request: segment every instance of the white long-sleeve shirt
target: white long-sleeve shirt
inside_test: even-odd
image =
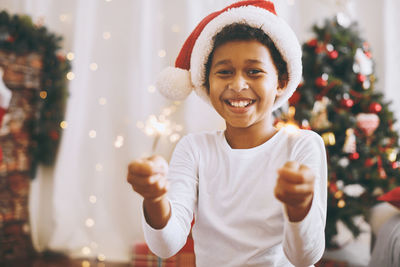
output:
[[[283,129],[277,132],[271,139],[259,146],[248,149],[232,149],[227,142],[222,131],[187,135],[177,144],[171,160],[168,175],[170,186],[168,194],[171,207],[171,216],[167,224],[163,229],[157,230],[148,225],[143,216],[143,228],[146,240],[151,250],[161,257],[169,257],[177,253],[185,243],[189,233],[193,216],[196,217],[192,232],[197,267],[238,266],[311,266],[320,259],[324,250],[324,232],[326,216],[327,186],[327,169],[325,149],[321,137],[312,131],[300,130],[294,133],[289,133]],[[296,161],[311,168],[315,176],[315,189],[311,209],[303,220],[295,223],[289,221],[283,204],[274,197],[274,189],[277,177],[277,169],[281,168],[288,161]]]

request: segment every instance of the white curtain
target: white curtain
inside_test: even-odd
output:
[[[127,165],[131,160],[151,153],[154,137],[148,136],[138,126],[152,114],[159,115],[165,107],[173,107],[177,110],[170,116],[170,120],[184,127],[180,134],[224,127],[223,122],[210,107],[193,95],[183,103],[176,105],[163,99],[153,88],[156,75],[162,68],[173,63],[185,38],[200,20],[211,11],[224,6],[232,0],[87,0],[83,1],[73,0],[64,1],[46,0],[0,0],[0,7],[12,13],[23,13],[31,15],[34,21],[42,21],[49,30],[64,35],[63,49],[65,53],[73,52],[72,64],[75,77],[70,83],[66,121],[69,125],[64,131],[56,165],[52,168],[41,167],[31,187],[30,207],[32,235],[37,250],[51,249],[65,252],[74,257],[102,257],[114,261],[129,261],[134,242],[143,240],[140,221],[141,199],[131,189],[125,180]],[[352,3],[355,14],[365,32],[364,37],[369,40],[375,52],[380,83],[385,85],[385,91],[399,102],[399,97],[395,90],[395,74],[399,72],[399,61],[390,56],[400,55],[396,42],[385,38],[399,37],[396,27],[400,23],[394,12],[399,9],[399,0],[373,1],[357,0]],[[277,10],[292,26],[302,42],[309,38],[311,24],[344,8],[335,0],[300,0],[276,1]],[[169,158],[175,144],[166,137],[162,137],[155,152]]]

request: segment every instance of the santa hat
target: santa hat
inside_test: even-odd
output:
[[[278,17],[272,2],[263,0],[249,0],[235,3],[219,11],[212,13],[206,17],[200,22],[187,39],[181,49],[175,63],[175,67],[168,67],[162,71],[157,79],[156,88],[166,97],[173,100],[183,100],[194,90],[199,96],[207,102],[210,102],[205,83],[205,66],[209,56],[213,49],[213,37],[221,31],[226,26],[235,23],[243,23],[255,28],[262,29],[271,39],[280,53],[283,59],[287,64],[288,78],[288,82],[282,94],[276,99],[273,109],[279,108],[282,104],[288,100],[299,84],[302,75],[301,48],[295,34],[285,21]]]

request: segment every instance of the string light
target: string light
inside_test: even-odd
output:
[[[91,63],[90,66],[90,68],[92,71],[96,71],[98,69],[98,65],[95,63]]]
[[[84,255],[89,255],[91,253],[91,249],[88,247],[86,246],[81,249],[83,250],[81,250]]]
[[[66,129],[68,127],[68,123],[66,121],[62,121],[60,124],[60,126],[62,129]]]
[[[92,218],[88,218],[87,220],[86,218],[85,225],[89,228],[90,228],[94,226],[95,222]]]
[[[68,72],[66,76],[69,81],[70,79],[70,81],[74,79],[75,78],[75,74],[72,72]]]
[[[100,97],[98,101],[99,104],[101,105],[105,105],[107,103],[107,99],[104,97]]]
[[[102,34],[103,38],[103,39],[107,40],[111,38],[111,33],[109,32],[103,32],[103,36]]]
[[[156,87],[154,85],[150,85],[148,88],[148,92],[153,93],[156,91]]]
[[[97,201],[97,197],[95,195],[91,195],[90,197],[89,195],[89,202],[93,204],[95,204]]]
[[[170,141],[173,143],[177,142],[179,140],[180,136],[179,134],[175,133],[170,136]]]
[[[342,198],[341,200],[339,200],[337,205],[340,209],[341,208],[345,207],[346,203]]]
[[[41,91],[40,94],[39,94],[42,99],[46,99],[47,97],[47,92],[45,91]]]
[[[162,49],[158,51],[158,55],[160,58],[164,58],[166,55],[166,51]]]
[[[68,54],[67,52],[66,58],[71,61],[75,58],[75,56],[73,52],[69,52]]]
[[[98,135],[97,134],[95,130],[90,130],[89,132],[89,136],[90,138],[94,138]]]
[[[394,162],[396,161],[397,157],[397,150],[393,148],[389,148],[387,151],[387,156],[389,161]]]
[[[105,255],[103,254],[99,254],[97,258],[100,262],[104,262],[106,259]]]
[[[90,267],[90,262],[86,260],[82,261],[81,265],[83,266],[81,267]]]
[[[65,14],[61,14],[59,17],[59,19],[61,22],[65,22],[68,18],[69,17]]]
[[[181,30],[179,25],[175,24],[173,24],[171,28],[171,31],[175,33],[181,32],[179,31]]]
[[[97,163],[95,167],[96,171],[100,171],[99,172],[103,170],[103,166],[99,163]]]
[[[124,140],[123,136],[119,136],[121,135],[117,136],[116,141],[115,139],[114,146],[117,148],[119,148],[123,146]]]
[[[343,191],[339,190],[340,191],[337,191],[334,195],[336,199],[338,199],[342,198],[343,194]]]

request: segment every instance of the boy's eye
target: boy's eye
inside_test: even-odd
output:
[[[232,74],[232,71],[228,70],[220,70],[216,72],[217,74],[222,75],[227,75]]]
[[[251,69],[247,72],[251,75],[255,75],[261,73],[262,73],[262,71],[258,69]]]

